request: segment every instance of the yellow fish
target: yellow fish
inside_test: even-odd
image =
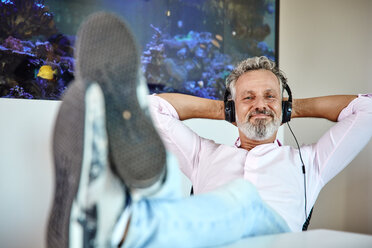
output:
[[[51,66],[49,65],[44,65],[39,69],[39,73],[38,71],[37,77],[41,77],[41,78],[49,80],[53,80],[55,74],[56,76],[57,74],[57,69],[53,70]]]

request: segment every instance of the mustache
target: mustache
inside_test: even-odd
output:
[[[275,117],[274,112],[270,110],[263,109],[261,110],[255,110],[249,113],[248,118],[247,116],[248,121],[253,115],[261,114],[268,115],[273,118]]]

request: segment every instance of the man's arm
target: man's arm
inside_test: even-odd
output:
[[[225,120],[224,105],[223,101],[207,99],[183,94],[173,93],[163,93],[158,95],[158,96],[168,101],[176,110],[179,116],[180,120],[184,120],[194,118],[201,118]],[[294,99],[292,109],[293,107],[291,118],[310,117],[324,118],[336,122],[340,113],[351,101],[357,97],[356,95],[333,95],[331,96],[326,96],[301,99]]]
[[[334,122],[336,122],[339,115],[342,110],[353,100],[358,97],[355,95],[334,95],[330,96],[326,96],[310,98],[302,99],[293,99],[292,113],[291,118],[307,117],[311,117],[324,118]]]
[[[184,120],[194,118],[200,118],[215,119],[224,120],[225,118],[224,109],[224,105],[223,101],[214,100],[197,97],[183,94],[173,93],[163,93],[156,95],[162,98],[169,102],[176,110],[179,116],[180,120]]]
[[[316,143],[300,147],[304,155],[304,162],[307,167],[309,181],[314,181],[319,180],[318,190],[328,182],[351,162],[370,140],[372,136],[372,131],[371,127],[372,121],[372,94],[362,94],[357,97],[351,96],[334,96],[315,98],[314,103],[315,114],[311,112],[312,106],[308,107],[311,115],[317,117],[322,117],[333,121],[337,121]],[[347,105],[344,109],[342,105]],[[310,105],[312,101],[308,100]],[[323,104],[318,106],[321,102]]]

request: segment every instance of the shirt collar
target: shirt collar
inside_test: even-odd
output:
[[[241,144],[241,141],[239,136],[235,142],[235,147],[240,148]],[[274,143],[275,144],[280,147],[281,146],[283,145],[281,143],[277,138]]]

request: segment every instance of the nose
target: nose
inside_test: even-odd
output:
[[[262,97],[256,97],[256,99],[254,100],[252,108],[255,110],[266,110],[267,104],[264,98]]]

